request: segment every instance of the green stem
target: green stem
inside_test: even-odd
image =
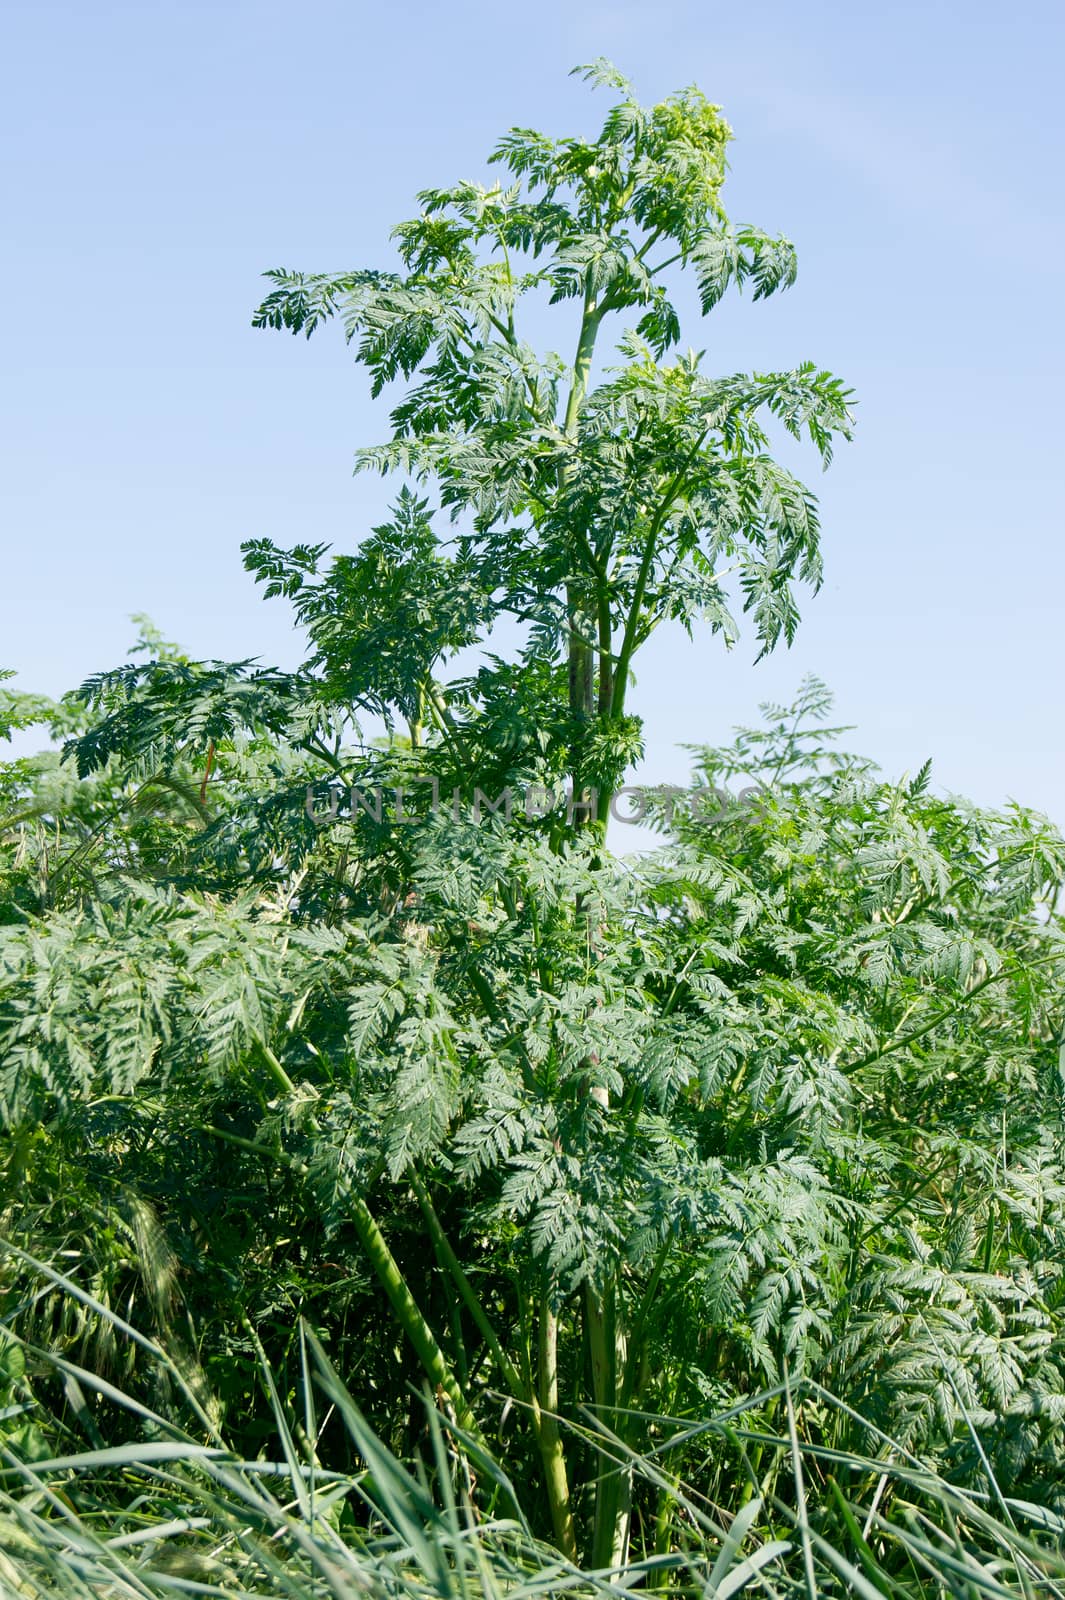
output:
[[[437,688],[430,683],[425,696],[425,706],[456,760],[467,772],[472,765],[469,754],[456,723],[445,701]]]
[[[584,636],[585,597],[571,579],[567,584],[566,604],[569,627],[569,705],[571,715],[580,725],[590,721],[595,712],[594,657],[592,648]],[[580,409],[586,395],[595,345],[605,308],[597,304],[590,279],[586,282],[581,323],[563,426],[566,438],[575,444],[579,434]],[[571,775],[575,790],[580,782],[582,735],[575,735],[571,764]],[[564,492],[569,476],[569,468],[563,467],[559,489]]]
[[[631,1321],[628,1344],[628,1351],[620,1394],[619,1407],[626,1409],[630,1406],[638,1390],[638,1376],[645,1343],[646,1326],[651,1309],[656,1299],[663,1271],[674,1243],[674,1238],[671,1234],[660,1248],[635,1315]]]
[[[308,1170],[307,1165],[282,1150],[270,1147],[220,1128],[212,1124],[195,1124],[191,1130],[208,1134],[226,1143],[281,1164],[299,1175],[305,1175]]]
[[[119,801],[103,819],[85,838],[57,863],[49,878],[49,892],[58,877],[69,868],[70,864],[90,849],[103,834],[110,823],[115,822],[124,809],[130,809],[147,789],[159,782],[161,774],[154,774],[142,782],[125,802]]]
[[[567,406],[563,425],[565,433],[571,441],[576,439],[580,407],[586,395],[589,375],[596,341],[605,308],[596,304],[594,293],[589,285],[586,289],[582,312],[582,319],[573,369],[573,378],[567,401]]]
[[[617,1312],[616,1285],[611,1283],[602,1295],[589,1286],[585,1295],[585,1314],[591,1354],[594,1396],[603,1424],[622,1435],[626,1419],[619,1415],[617,1384],[619,1362],[624,1363],[623,1341],[620,1336]],[[629,1468],[604,1454],[597,1481],[591,1559],[594,1567],[615,1566],[623,1561],[627,1542],[629,1508],[631,1497]]]
[[[351,1219],[357,1235],[400,1324],[434,1387],[443,1391],[451,1403],[458,1425],[479,1443],[483,1443],[474,1415],[427,1321],[421,1312],[385,1239],[365,1200],[358,1196],[353,1202]],[[278,1059],[265,1043],[260,1040],[260,1048],[273,1077],[285,1093],[292,1093],[294,1086]],[[279,1154],[253,1142],[212,1129],[215,1134],[240,1147],[277,1159]],[[298,1171],[296,1164],[289,1159],[288,1164]]]
[[[609,717],[612,711],[614,680],[613,669],[611,612],[608,591],[601,585],[597,598],[598,620],[598,644],[599,664],[598,709],[601,718]]]
[[[287,1095],[295,1092],[295,1085],[293,1081],[288,1075],[277,1056],[262,1038],[257,1041],[260,1052],[272,1078],[280,1091]]]
[[[698,439],[685,465],[675,474],[652,518],[648,534],[618,657],[612,707],[613,716],[619,717],[623,714],[629,667],[636,646],[645,595],[657,547],[659,535],[688,471],[698,454],[709,430],[704,430]]]
[[[613,1410],[616,1402],[616,1366],[614,1296],[611,1289],[601,1296],[590,1284],[585,1291],[585,1317],[588,1333],[592,1367],[593,1389],[596,1405],[601,1410]],[[614,1420],[603,1417],[612,1427]]]
[[[539,1318],[538,1341],[539,1392],[538,1399],[540,1408],[538,1437],[555,1538],[560,1550],[570,1561],[577,1562],[577,1543],[563,1446],[558,1421],[558,1321],[548,1301],[549,1289],[545,1284]]]
[[[618,1425],[615,1413],[616,1391],[616,1360],[611,1295],[601,1296],[590,1284],[585,1287],[584,1310],[592,1373],[592,1391],[597,1414],[604,1425],[613,1429]],[[613,1531],[616,1518],[616,1476],[611,1458],[599,1453],[596,1482],[591,1553],[592,1566],[601,1567],[608,1563],[613,1544]]]
[[[413,1172],[409,1176],[414,1193],[421,1208],[440,1262],[452,1279],[462,1301],[489,1348],[514,1398],[525,1404],[529,1404],[530,1394],[513,1363],[506,1354],[468,1278],[446,1236],[427,1189],[419,1175]]]
[[[412,1186],[423,1212],[439,1259],[452,1278],[462,1300],[492,1353],[514,1398],[528,1407],[534,1437],[539,1451],[553,1527],[560,1547],[571,1559],[575,1559],[575,1534],[569,1506],[569,1493],[561,1436],[554,1415],[545,1417],[540,1398],[530,1381],[526,1382],[503,1349],[469,1280],[448,1241],[424,1183],[417,1174],[412,1174]],[[557,1370],[547,1385],[553,1385],[552,1411],[557,1410]],[[548,1368],[557,1358],[557,1348],[554,1356],[548,1355]],[[545,1370],[541,1354],[541,1371]]]
[[[614,694],[614,669],[612,623],[609,593],[605,583],[600,582],[597,595],[598,625],[598,688],[597,707],[600,724],[611,718]],[[602,785],[597,797],[596,819],[604,833],[608,822],[616,778],[612,773],[609,787]]]
[[[659,1490],[654,1527],[653,1554],[659,1558],[668,1555],[674,1511],[677,1503],[674,1495],[664,1484]],[[648,1582],[648,1588],[666,1588],[668,1584],[668,1574],[662,1570],[651,1575]]]
[[[425,693],[424,684],[418,683],[416,690],[416,707],[414,717],[407,720],[411,745],[412,750],[419,749],[421,745],[425,706]]]
[[[1018,975],[1017,970],[1004,968],[976,984],[951,1006],[938,1013],[929,1021],[918,1028],[859,1059],[848,1063],[844,1070],[849,1073],[857,1071],[911,1044],[935,1029],[939,1024],[957,1014],[971,999],[993,984]],[[1058,950],[1045,957],[1020,965],[1019,972],[1026,973],[1038,967],[1063,961],[1062,951]]]
[[[426,1320],[422,1314],[384,1237],[366,1202],[360,1197],[353,1202],[351,1220],[361,1244],[387,1296],[400,1325],[434,1387],[443,1391],[452,1405],[457,1423],[479,1443],[483,1443],[475,1418]]]

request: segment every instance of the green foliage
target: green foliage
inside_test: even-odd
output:
[[[254,891],[227,901],[127,882],[121,896],[9,931],[0,947],[0,1052],[5,1118],[22,1136],[18,1165],[23,1236],[33,1243],[47,1222],[57,1151],[78,1176],[85,1212],[106,1216],[125,1265],[105,1265],[106,1244],[76,1250],[113,1296],[134,1293],[157,1328],[192,1326],[211,1374],[240,1352],[229,1329],[248,1315],[283,1363],[298,1308],[342,1347],[377,1309],[359,1220],[366,1205],[386,1219],[388,1258],[431,1321],[443,1359],[476,1412],[500,1383],[524,1408],[534,1403],[543,1319],[556,1324],[562,1389],[624,1415],[627,1446],[649,1448],[648,1415],[698,1416],[786,1373],[815,1375],[865,1420],[832,1414],[832,1448],[860,1449],[870,1422],[962,1481],[980,1482],[988,1457],[1006,1491],[1057,1505],[1062,1480],[1058,1420],[1065,1410],[1065,1349],[1058,1307],[1065,1298],[1065,1184],[1060,1151],[1063,945],[1056,910],[1065,846],[1046,820],[1014,808],[1001,816],[935,798],[926,781],[891,784],[816,739],[826,697],[812,684],[794,708],[698,761],[706,788],[728,776],[762,785],[760,806],[732,802],[712,821],[674,809],[674,844],[635,866],[486,819],[478,828],[440,815],[409,832],[402,898],[365,916],[297,923],[285,900]],[[362,1380],[396,1420],[411,1356],[359,1343]],[[165,1293],[119,1224],[138,1205],[159,1221],[174,1268]],[[585,1378],[588,1303],[610,1303],[619,1345],[609,1384]],[[425,1205],[444,1239],[434,1261],[424,1255]],[[595,1462],[573,1441],[578,1483]],[[57,1331],[47,1297],[37,1321]]]

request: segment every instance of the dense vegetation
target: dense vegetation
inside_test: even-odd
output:
[[[626,701],[635,655],[661,622],[753,633],[765,653],[797,627],[796,585],[820,580],[814,497],[770,455],[773,427],[809,441],[824,462],[852,426],[848,391],[817,367],[713,378],[678,346],[677,274],[688,274],[707,314],[731,285],[772,294],[796,276],[791,243],[728,221],[720,202],[729,127],[695,89],[647,110],[602,62],[587,74],[617,97],[593,142],[512,130],[494,153],[507,182],[426,191],[418,217],[396,229],[400,269],[324,276],[277,271],[256,322],[305,334],[338,317],[376,392],[394,393],[390,437],[358,463],[402,478],[391,518],[347,554],[250,542],[245,562],[269,595],[289,599],[311,645],[300,672],[188,659],[143,620],[137,661],[91,679],[59,705],[9,691],[0,697],[0,733],[42,724],[64,750],[0,765],[0,1114],[3,1118],[0,1583],[27,1593],[502,1593],[654,1587],[689,1593],[1037,1594],[1065,1588],[1065,1206],[1061,891],[1065,843],[1043,816],[1015,807],[997,814],[935,795],[928,768],[896,783],[842,748],[819,682],[723,748],[699,748],[690,793],[618,794],[643,738]],[[605,843],[612,807],[636,800],[665,835],[661,852],[622,861]],[[524,339],[525,311],[572,334],[570,355],[539,354]],[[600,370],[598,340],[614,327],[615,364]]]

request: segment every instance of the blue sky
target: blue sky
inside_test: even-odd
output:
[[[382,512],[387,490],[350,472],[354,448],[384,436],[385,415],[335,333],[306,342],[250,329],[266,267],[321,269],[390,263],[389,227],[412,211],[416,189],[482,173],[493,140],[512,123],[591,133],[604,106],[567,69],[604,53],[630,74],[645,101],[694,81],[723,106],[736,134],[726,198],[732,217],[790,234],[800,250],[796,288],[767,304],[737,298],[684,333],[719,372],[819,361],[852,384],[860,400],[858,437],[823,478],[812,456],[802,463],[822,502],[826,580],[793,647],[756,666],[749,637],[727,656],[716,640],[660,634],[643,659],[633,706],[647,717],[647,781],[683,780],[682,742],[715,742],[814,670],[835,688],[840,720],[858,724],[852,743],[896,774],[934,756],[938,785],[995,805],[1012,796],[1065,822],[1065,755],[1059,735],[1064,558],[1060,480],[1063,220],[1062,8],[1048,3],[788,4],[719,7],[692,3],[373,6],[322,0],[312,8],[233,0],[6,4],[1,95],[8,270],[3,391],[0,658],[23,686],[54,694],[126,656],[140,611],[194,654],[295,664],[301,646],[282,605],[263,603],[240,563],[241,539],[318,540],[349,549]]]

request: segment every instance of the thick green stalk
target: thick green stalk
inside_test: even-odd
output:
[[[645,1350],[647,1322],[658,1291],[660,1281],[673,1241],[671,1236],[664,1242],[659,1251],[635,1315],[631,1320],[627,1352],[620,1357],[619,1368],[623,1374],[618,1403],[621,1409],[626,1410],[639,1395],[639,1370]]]
[[[444,1393],[450,1402],[459,1426],[481,1443],[481,1435],[471,1409],[428,1323],[421,1312],[385,1239],[365,1200],[360,1197],[353,1201],[352,1221],[360,1241],[400,1324],[434,1387]],[[260,1050],[273,1079],[283,1093],[293,1093],[294,1085],[277,1056],[264,1041],[259,1040]]]
[[[683,486],[686,473],[694,462],[706,438],[706,429],[700,436],[686,464],[672,479],[651,520],[631,605],[625,626],[616,666],[612,710],[614,716],[620,716],[623,712],[630,663],[638,643],[638,633],[646,591],[658,545],[659,536],[678,493]]]
[[[592,359],[599,329],[606,308],[597,305],[590,286],[586,291],[582,313],[582,320],[574,363],[572,384],[567,399],[567,406],[564,421],[564,431],[571,440],[576,438],[580,407],[586,395]]]
[[[665,1557],[669,1552],[673,1518],[677,1502],[675,1496],[663,1485],[659,1489],[654,1526],[653,1553],[656,1557]],[[664,1568],[648,1576],[648,1589],[665,1589],[668,1585],[668,1575]]]
[[[593,649],[586,635],[590,630],[586,597],[571,579],[567,584],[567,617],[570,631],[568,651],[570,715],[582,729],[595,717],[595,659]],[[581,324],[563,427],[568,440],[575,442],[578,436],[580,409],[586,395],[595,345],[605,308],[597,304],[589,282],[584,297]],[[571,775],[576,798],[582,780],[581,759],[582,733],[575,736]],[[578,827],[593,819],[582,812],[577,812]],[[569,473],[564,467],[559,490],[564,491]]]
[[[472,1412],[426,1320],[422,1314],[366,1202],[359,1197],[353,1203],[351,1219],[361,1244],[389,1300],[397,1319],[434,1386],[445,1394],[450,1402],[458,1425],[480,1442],[480,1433]]]
[[[421,1208],[440,1263],[450,1276],[462,1301],[489,1348],[513,1397],[524,1404],[529,1404],[530,1395],[518,1371],[504,1350],[481,1304],[444,1231],[425,1185],[416,1173],[410,1173],[412,1187]]]
[[[572,764],[574,799],[584,798],[583,746],[585,732],[598,715],[609,716],[613,695],[610,602],[600,574],[593,610],[572,582],[567,588],[567,610],[571,629],[569,653],[569,710],[577,728]],[[590,1288],[585,1299],[585,1315],[592,1355],[593,1385],[597,1406],[612,1409],[616,1400],[616,1331],[612,1291],[605,1307]],[[580,335],[565,420],[565,432],[572,441],[578,437],[580,407],[585,397],[595,343],[605,308],[596,305],[590,286],[586,292]],[[599,1564],[607,1565],[614,1547],[619,1484],[613,1475],[598,1481],[592,1551],[607,1550]],[[555,1402],[544,1409],[557,1411],[557,1350],[545,1351],[544,1334],[547,1328],[553,1346],[557,1341],[557,1324],[545,1306],[541,1319],[541,1384],[550,1365],[555,1370]],[[578,811],[578,827],[593,823],[602,829],[608,812],[610,795],[597,795],[594,813]],[[587,919],[588,909],[579,899],[577,909],[579,919]],[[596,655],[599,667],[598,706],[595,679]],[[597,650],[587,636],[595,630]]]
[[[602,1294],[588,1286],[585,1293],[585,1319],[589,1340],[595,1401],[604,1426],[623,1434],[626,1419],[619,1414],[618,1374],[625,1368],[625,1341],[617,1313],[616,1285],[612,1282]],[[626,1556],[631,1498],[631,1475],[629,1469],[604,1457],[597,1483],[591,1557],[593,1567],[620,1566]]]
[[[559,1548],[568,1559],[575,1562],[579,1559],[563,1444],[558,1423],[559,1396],[558,1385],[558,1321],[548,1301],[549,1290],[546,1284],[540,1309],[538,1334],[539,1422],[538,1436],[555,1538]]]
[[[613,637],[610,598],[606,582],[601,580],[597,597],[598,619],[598,681],[597,712],[600,723],[608,722],[613,715],[614,680]],[[609,789],[601,784],[597,800],[596,820],[604,830],[608,822],[616,778],[612,777]]]
[[[295,1086],[277,1056],[263,1038],[257,1040],[260,1052],[271,1076],[280,1092],[287,1095],[295,1092]]]
[[[526,1382],[502,1348],[482,1306],[448,1240],[422,1181],[415,1175],[412,1182],[440,1260],[453,1279],[462,1300],[492,1352],[514,1398],[528,1408],[534,1437],[540,1454],[546,1492],[556,1538],[565,1553],[574,1558],[575,1536],[569,1505],[569,1492],[561,1436],[554,1415],[545,1417],[536,1389]],[[557,1369],[553,1378],[554,1390],[553,1410],[557,1408]],[[557,1366],[557,1347],[547,1363]]]
[[[598,597],[598,643],[599,665],[598,712],[601,718],[609,717],[612,712],[614,681],[612,647],[612,624],[609,595],[605,585],[601,582]]]

